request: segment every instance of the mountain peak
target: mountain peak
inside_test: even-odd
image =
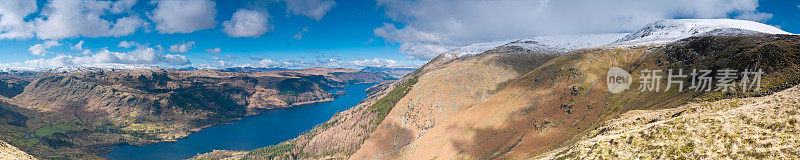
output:
[[[668,19],[651,22],[638,30],[616,41],[617,44],[628,44],[637,43],[673,41],[693,36],[708,35],[740,35],[763,34],[792,34],[775,27],[754,21],[730,19]]]
[[[572,50],[590,47],[594,47],[609,44],[615,40],[620,38],[626,35],[626,33],[607,33],[603,34],[587,34],[565,35],[561,35],[541,36],[517,39],[495,41],[471,43],[443,53],[443,55],[451,59],[468,57],[479,54],[491,49],[502,46],[514,46],[533,51],[548,53],[559,52],[568,52]]]

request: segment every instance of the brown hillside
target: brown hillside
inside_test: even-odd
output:
[[[455,158],[478,159],[516,159],[533,157],[559,147],[571,144],[604,121],[630,110],[639,109],[653,109],[677,107],[691,101],[700,101],[735,97],[758,96],[787,88],[797,83],[800,60],[799,37],[784,35],[763,35],[743,37],[707,37],[691,38],[662,46],[611,46],[578,50],[557,58],[514,80],[508,85],[475,105],[441,119],[434,119],[429,116],[413,116],[406,108],[420,106],[419,111],[426,112],[455,109],[460,106],[447,104],[447,100],[428,100],[438,105],[419,105],[415,103],[420,97],[413,97],[414,89],[396,105],[387,118],[354,155],[350,159],[374,158],[389,159],[448,159]],[[711,69],[733,68],[738,69],[759,67],[765,70],[765,77],[762,81],[763,91],[758,93],[744,92],[692,92],[679,93],[675,90],[664,92],[640,92],[635,88],[619,94],[611,94],[606,91],[605,72],[612,66],[621,67],[635,74],[644,69],[688,68]],[[434,121],[433,125],[427,125],[427,130],[417,131],[418,125]],[[444,88],[460,88],[449,81]],[[401,120],[392,120],[396,117]]]

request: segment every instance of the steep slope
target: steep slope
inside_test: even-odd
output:
[[[5,79],[0,79],[0,96],[9,97],[13,97],[23,92],[26,85],[27,86],[30,82],[28,81],[15,78],[7,78]]]
[[[444,158],[491,159],[495,158],[512,159],[532,157],[571,142],[583,135],[587,129],[606,119],[633,109],[651,109],[675,107],[694,99],[710,99],[763,94],[759,93],[717,92],[648,92],[630,91],[612,95],[605,90],[605,74],[609,67],[616,66],[636,72],[644,69],[691,68],[752,68],[755,63],[767,73],[764,79],[765,93],[789,87],[782,84],[796,84],[800,77],[787,75],[796,75],[800,71],[797,45],[800,41],[799,37],[766,35],[745,37],[709,37],[691,38],[663,48],[650,46],[622,47],[613,46],[579,50],[555,59],[515,80],[511,84],[477,104],[457,114],[452,115],[423,132],[408,132],[409,126],[386,119],[380,126],[386,130],[377,129],[373,134],[351,158],[421,159]],[[388,116],[406,119],[419,119],[405,116],[404,103],[398,103]],[[405,96],[400,102],[411,101],[413,97]],[[741,64],[741,60],[753,61]],[[454,106],[442,105],[442,109]]]
[[[500,47],[476,56],[450,62],[438,68],[415,77],[418,80],[410,91],[391,108],[392,112],[399,112],[395,114],[389,114],[380,124],[377,130],[370,135],[371,140],[366,142],[361,146],[361,150],[380,150],[406,144],[422,133],[438,125],[449,118],[463,111],[484,100],[502,88],[510,81],[548,61],[558,56],[558,54],[542,54],[519,48],[508,47]]]
[[[288,153],[280,152],[268,155],[279,156],[297,156],[302,155],[308,158],[338,157],[347,156],[357,150],[365,138],[382,122],[402,123],[413,127],[403,136],[410,136],[434,126],[441,121],[485,99],[490,95],[499,90],[511,80],[560,55],[562,51],[552,51],[544,53],[538,52],[517,44],[526,42],[520,42],[507,45],[502,45],[480,54],[453,60],[444,65],[438,66],[426,66],[420,69],[391,85],[383,84],[386,89],[353,108],[336,115],[327,123],[295,139],[283,144],[287,148],[291,148]],[[403,104],[402,110],[407,110],[405,117],[386,117],[388,111]],[[251,152],[250,157],[258,157],[258,155],[267,155],[265,149]],[[401,100],[402,97],[415,97],[414,101]],[[371,135],[384,135],[374,133]]]
[[[32,81],[34,80],[38,74],[38,72],[19,71],[15,71],[0,71],[0,96],[8,98],[13,97],[23,92],[25,87]]]
[[[336,115],[328,122],[297,138],[278,145],[256,150],[249,154],[248,158],[269,157],[320,158],[343,157],[348,156],[360,148],[381,149],[393,142],[381,143],[369,143],[374,146],[360,146],[367,137],[383,137],[388,141],[396,141],[391,138],[395,135],[399,137],[412,137],[419,134],[452,116],[482,101],[502,88],[512,80],[526,73],[569,50],[566,48],[554,49],[550,46],[543,46],[534,41],[526,40],[519,40],[496,46],[480,54],[467,56],[445,62],[440,65],[426,65],[393,84],[387,86],[383,84],[386,89],[353,108]],[[403,110],[403,116],[387,116],[389,110]],[[396,144],[404,144],[410,141],[406,140],[397,140]],[[414,97],[413,100],[404,100],[403,97]],[[394,128],[385,126],[403,126],[405,128]],[[377,128],[381,133],[371,132]],[[403,133],[394,135],[395,131]],[[446,53],[438,58],[446,57]],[[382,123],[392,123],[392,125],[386,125]],[[614,38],[607,38],[609,42]],[[571,46],[563,44],[558,46]]]
[[[692,103],[676,108],[657,110],[634,110],[621,115],[617,118],[605,122],[580,141],[563,149],[540,157],[550,159],[666,159],[763,159],[767,158],[780,159],[798,159],[800,150],[795,146],[800,146],[800,114],[800,86],[796,86],[765,97],[728,99],[717,101]]]

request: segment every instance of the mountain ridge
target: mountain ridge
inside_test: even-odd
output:
[[[800,41],[796,35],[766,34],[752,34],[751,30],[729,29],[711,26],[709,32],[696,32],[680,39],[664,38],[668,41],[644,41],[620,44],[610,42],[600,46],[575,49],[561,54],[543,53],[511,45],[503,46],[504,42],[472,45],[482,52],[463,57],[446,52],[441,54],[415,71],[391,85],[378,95],[347,111],[345,115],[336,115],[329,122],[346,122],[316,128],[296,139],[248,153],[243,159],[277,158],[316,159],[336,158],[357,159],[459,159],[513,159],[530,158],[574,143],[605,121],[630,110],[670,108],[680,106],[691,101],[702,101],[765,95],[794,86],[800,82],[800,77],[787,75],[797,75],[799,62],[793,56],[800,52],[792,47]],[[677,95],[673,92],[649,93],[639,93],[631,89],[623,94],[610,95],[605,89],[604,76],[609,67],[616,66],[634,72],[646,67],[658,68],[675,67],[697,67],[714,69],[727,67],[746,68],[753,64],[762,64],[766,69],[765,91],[753,93],[749,92],[722,93],[718,92],[691,92]],[[368,135],[364,135],[365,129],[354,132],[332,128],[349,128],[351,118],[346,115],[358,113],[367,120],[383,119],[380,124],[364,126]],[[376,106],[376,99],[386,99],[395,96],[388,109],[369,111],[366,106]],[[317,137],[316,133],[356,135],[361,137]],[[320,146],[320,144],[350,144],[361,142],[360,146]],[[386,94],[390,91],[394,91],[398,88],[410,87],[399,95]],[[479,79],[487,84],[468,84]],[[545,61],[541,64],[525,62],[538,60]],[[531,66],[517,69],[522,63]],[[407,87],[409,81],[416,82]],[[793,66],[787,68],[776,66]]]
[[[792,34],[778,28],[758,22],[745,20],[725,19],[670,19],[668,20],[661,20],[649,23],[629,35],[616,41],[615,44],[628,44],[643,43],[668,42],[699,35],[712,35],[708,32],[716,32],[728,34],[744,34],[744,35],[760,33],[771,34]]]

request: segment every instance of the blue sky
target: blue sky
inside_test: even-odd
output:
[[[190,66],[201,67],[231,67],[238,66],[303,68],[317,66],[358,68],[368,66],[418,67],[439,53],[467,43],[544,35],[590,33],[629,32],[653,20],[672,18],[729,18],[753,20],[776,26],[791,33],[800,33],[800,2],[781,0],[760,0],[654,1],[650,3],[628,0],[612,0],[618,4],[596,4],[592,1],[580,0],[551,2],[541,1],[419,0],[415,1],[395,0],[260,0],[253,1],[215,0],[126,0],[114,1],[90,0],[38,0],[32,8],[32,0],[4,0],[0,5],[0,53],[4,58],[0,60],[3,67],[53,67],[91,63],[118,63],[130,65]],[[181,44],[191,44],[183,50],[170,50],[171,45],[179,48]],[[240,10],[243,16],[238,21],[231,17]],[[127,47],[119,46],[122,41],[138,44]],[[220,53],[211,53],[206,50],[219,48]],[[118,23],[128,17],[131,23]],[[122,1],[135,5],[130,6],[122,5]],[[158,9],[163,9],[163,14],[157,14]],[[100,19],[85,18],[94,16]]]
[[[772,18],[765,23],[778,26],[783,30],[788,32],[797,34],[800,33],[800,1],[792,0],[762,0],[760,3],[759,10],[769,13],[773,14]]]

